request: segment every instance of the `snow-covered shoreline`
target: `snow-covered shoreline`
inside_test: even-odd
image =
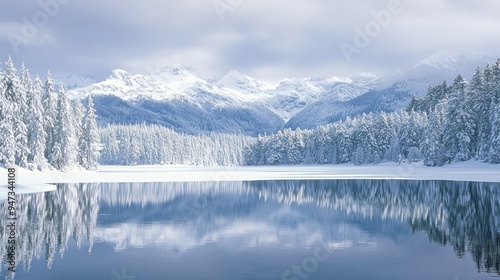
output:
[[[47,184],[64,183],[95,183],[118,182],[176,182],[199,181],[240,181],[273,180],[330,179],[392,179],[415,180],[438,180],[492,182],[500,182],[500,165],[485,164],[473,161],[469,161],[438,167],[425,167],[422,163],[404,164],[387,163],[376,165],[365,165],[357,166],[349,164],[337,165],[297,165],[225,167],[175,166],[160,165],[146,166],[101,166],[100,171],[89,171],[75,170],[70,172],[48,171],[44,172],[27,170],[21,168],[17,168],[17,183],[27,187],[31,186],[35,190]],[[6,169],[0,168],[0,178],[7,178]]]

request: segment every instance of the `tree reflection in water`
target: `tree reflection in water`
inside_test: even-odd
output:
[[[59,185],[56,191],[39,194],[17,195],[17,266],[29,271],[33,259],[45,258],[50,269],[57,253],[62,257],[68,248],[68,241],[72,239],[78,248],[88,241],[88,252],[91,253],[94,241],[106,241],[106,231],[113,225],[132,220],[138,223],[151,222],[167,224],[177,229],[181,226],[191,232],[198,239],[202,239],[219,227],[221,220],[246,220],[254,211],[266,212],[269,205],[299,205],[308,207],[302,208],[304,221],[288,217],[279,221],[282,227],[294,228],[298,222],[308,227],[316,224],[325,240],[334,235],[328,216],[321,213],[334,211],[347,217],[356,216],[375,218],[385,221],[396,221],[400,224],[408,224],[413,231],[425,231],[431,241],[446,245],[450,243],[458,257],[464,258],[467,253],[471,254],[479,271],[500,273],[500,184],[467,182],[364,180],[309,181],[210,182],[122,184],[77,184]],[[4,200],[0,204],[0,243],[0,253],[4,258],[2,272],[6,269],[5,256],[8,237],[6,232],[7,204]],[[166,239],[148,240],[136,229],[123,234],[133,235],[145,245],[172,242]],[[99,211],[115,214],[109,217],[98,217]],[[394,229],[400,225],[393,223],[387,224]],[[124,250],[128,244],[121,244]]]

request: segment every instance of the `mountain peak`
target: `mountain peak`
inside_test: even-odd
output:
[[[124,70],[120,69],[116,69],[112,71],[112,72],[108,77],[109,80],[113,80],[115,79],[124,81],[125,80],[129,80],[132,76],[131,74]]]
[[[453,64],[457,62],[459,54],[450,50],[442,50],[440,51],[435,53],[429,56],[416,64],[414,67],[415,68],[426,65],[429,66],[440,69],[454,69]]]
[[[223,88],[227,88],[248,93],[252,93],[252,94],[261,92],[270,89],[270,86],[258,80],[252,78],[241,73],[236,70],[231,70],[219,80],[216,83],[216,85]]]
[[[192,67],[180,64],[176,64],[172,65],[169,65],[157,67],[153,73],[149,74],[155,79],[165,83],[177,83],[175,84],[182,83],[193,84],[200,83],[204,84],[206,82],[196,70]]]
[[[177,76],[188,75],[199,76],[198,72],[193,68],[193,67],[181,64],[174,64],[172,65],[167,65],[159,66],[155,69],[154,73],[150,73],[153,75],[162,75]]]

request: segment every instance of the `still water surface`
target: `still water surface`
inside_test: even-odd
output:
[[[7,203],[1,200],[0,254],[4,257],[0,277],[10,276],[16,279],[113,279],[118,280],[149,279],[364,279],[491,279],[500,275],[500,184],[463,182],[358,180],[322,181],[207,182],[167,183],[75,184],[61,185],[53,192],[18,196],[17,245],[17,265],[15,275],[8,275],[5,260]]]

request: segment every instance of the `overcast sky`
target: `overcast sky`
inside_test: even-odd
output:
[[[5,61],[9,53],[17,64],[23,61],[34,73],[45,73],[48,68],[55,72],[72,74],[85,73],[101,78],[117,67],[133,73],[145,73],[159,65],[184,64],[192,66],[205,75],[220,75],[232,69],[271,82],[287,77],[318,76],[329,75],[348,76],[358,72],[371,72],[380,74],[411,65],[439,50],[450,49],[466,52],[471,51],[497,57],[500,49],[500,1],[496,0],[358,0],[181,0],[56,0],[22,1],[0,0],[0,60]],[[44,9],[40,3],[51,4]]]

